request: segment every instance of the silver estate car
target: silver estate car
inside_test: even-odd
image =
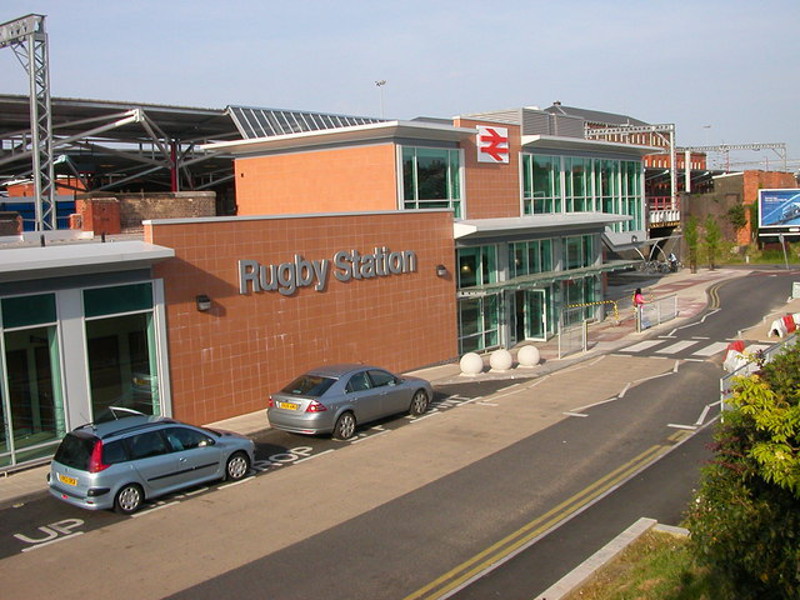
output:
[[[344,440],[352,438],[358,425],[403,412],[418,416],[426,411],[434,394],[429,381],[411,376],[400,377],[378,367],[355,364],[342,364],[319,367],[300,376],[278,393],[271,395],[268,402],[267,418],[273,428],[295,433],[306,434],[332,433],[334,438]]]
[[[79,507],[93,510],[113,508],[124,515],[135,512],[145,500],[198,484],[220,479],[240,480],[247,475],[254,460],[254,441],[239,434],[197,427],[167,418],[139,415],[128,415],[117,420],[85,425],[67,434],[56,451],[48,478],[49,490],[56,498]]]

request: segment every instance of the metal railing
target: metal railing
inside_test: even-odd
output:
[[[588,345],[588,321],[585,317],[585,305],[566,307],[560,313],[558,325],[558,355],[559,359],[570,354],[587,351]]]
[[[636,309],[636,331],[640,332],[676,318],[678,314],[677,301],[677,294],[672,294],[667,296],[654,299]]]
[[[727,402],[733,395],[734,379],[738,377],[746,377],[753,373],[758,367],[759,363],[765,364],[771,361],[776,355],[781,353],[787,345],[796,343],[798,339],[796,334],[792,334],[786,338],[764,349],[758,350],[758,356],[752,356],[750,362],[743,365],[736,370],[724,376],[720,380],[720,390],[721,410],[725,411]]]

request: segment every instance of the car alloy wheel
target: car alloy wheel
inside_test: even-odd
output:
[[[245,477],[249,471],[250,466],[248,457],[243,452],[237,452],[228,459],[226,466],[226,479],[236,481]]]
[[[140,507],[143,501],[143,492],[140,486],[136,484],[127,484],[118,492],[115,503],[115,510],[121,514],[132,514]]]
[[[428,405],[428,397],[425,391],[419,389],[414,395],[411,402],[409,413],[413,416],[420,416],[426,412]]]
[[[350,412],[346,412],[340,416],[336,423],[333,434],[334,439],[341,440],[348,440],[354,435],[355,431],[356,423],[354,415]]]

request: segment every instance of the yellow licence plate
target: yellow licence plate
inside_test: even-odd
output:
[[[287,410],[296,410],[299,408],[299,404],[287,402],[278,402],[278,404],[279,408]]]
[[[58,480],[63,483],[72,486],[77,486],[77,479],[75,478],[69,477],[59,473],[58,476]]]

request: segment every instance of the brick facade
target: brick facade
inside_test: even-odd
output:
[[[265,408],[267,396],[308,368],[325,363],[360,362],[375,364],[400,372],[457,358],[457,337],[452,215],[446,211],[290,217],[240,218],[187,223],[158,221],[145,225],[145,241],[175,249],[176,257],[154,266],[154,276],[164,280],[169,340],[170,376],[174,416],[191,422],[205,423]],[[299,254],[307,261],[329,259],[340,250],[372,254],[377,246],[394,251],[412,250],[418,259],[415,272],[341,282],[329,273],[327,285],[321,292],[308,285],[287,296],[275,291],[240,292],[238,260],[254,260],[263,265],[293,263]],[[195,298],[204,293],[212,299],[211,311],[198,312]],[[447,277],[436,276],[436,265],[447,267]]]

